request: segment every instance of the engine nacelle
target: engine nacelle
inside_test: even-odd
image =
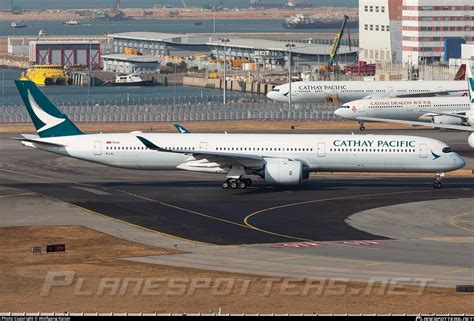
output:
[[[437,124],[452,125],[462,125],[463,121],[462,118],[445,115],[442,115],[438,116],[434,116],[433,119],[433,123]]]
[[[471,126],[474,126],[474,113],[472,109],[466,112],[467,123]]]
[[[295,185],[300,184],[303,178],[303,165],[301,161],[297,161],[278,159],[267,159],[266,162],[264,172],[264,179],[268,182],[274,184],[291,185]]]
[[[474,133],[471,133],[468,138],[468,143],[471,148],[474,148]]]

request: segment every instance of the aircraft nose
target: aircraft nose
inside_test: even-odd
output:
[[[342,108],[339,108],[334,111],[334,115],[339,116],[337,117],[342,117]]]
[[[268,99],[274,99],[274,92],[273,91],[269,91],[266,96]]]
[[[453,158],[454,158],[454,163],[456,167],[456,169],[460,169],[465,167],[466,165],[466,164],[465,160],[458,154],[456,152]]]

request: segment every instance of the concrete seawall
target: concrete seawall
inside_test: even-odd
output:
[[[276,84],[237,80],[226,80],[226,89],[232,91],[244,92],[249,93],[266,95]],[[185,76],[183,79],[183,85],[207,88],[218,89],[224,90],[224,79],[211,79]]]

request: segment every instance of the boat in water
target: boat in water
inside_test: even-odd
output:
[[[310,17],[309,13],[301,13],[292,16],[286,19],[281,25],[286,29],[326,29],[339,28],[342,23],[338,20],[316,20]],[[358,27],[358,21],[352,21],[347,23],[347,27]]]
[[[68,25],[80,25],[80,22],[76,20],[71,20],[63,22],[63,24]]]
[[[15,21],[13,22],[12,22],[10,26],[12,27],[10,28],[25,28],[28,26],[20,21]]]
[[[38,36],[47,36],[47,32],[45,30],[41,29],[38,34]]]
[[[58,85],[67,85],[69,78],[65,73],[63,66],[59,65],[34,65],[25,72],[22,72],[20,80],[30,80],[39,86]]]
[[[196,21],[194,24],[197,26],[199,26],[203,24],[201,21]]]
[[[114,82],[109,83],[109,85],[116,86],[150,86],[153,84],[153,80],[144,80],[137,74],[130,74],[126,75],[117,75]]]

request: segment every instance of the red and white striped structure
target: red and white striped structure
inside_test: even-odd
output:
[[[474,0],[403,0],[402,11],[402,50],[403,62],[407,64],[416,65],[423,63],[430,63],[444,60],[444,42],[446,38],[463,38],[466,42],[470,42],[474,41]]]

